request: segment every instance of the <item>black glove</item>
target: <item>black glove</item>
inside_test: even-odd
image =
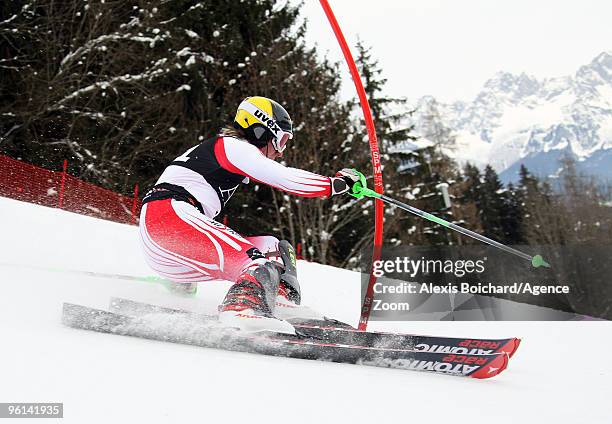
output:
[[[352,191],[353,186],[360,180],[360,176],[358,172],[353,169],[345,168],[336,173],[336,177],[331,177],[331,188],[332,196],[342,194],[347,192]]]

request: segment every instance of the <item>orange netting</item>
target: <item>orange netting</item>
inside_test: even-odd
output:
[[[62,209],[81,214],[118,222],[136,224],[142,203],[137,198],[137,186],[134,198],[121,195],[110,190],[85,182],[63,172],[57,172],[48,170],[13,159],[6,156],[0,155],[0,196]]]

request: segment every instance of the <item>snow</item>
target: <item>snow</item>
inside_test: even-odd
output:
[[[16,19],[18,15],[16,14],[7,19],[1,22],[0,21],[0,25],[3,25],[9,23],[15,19]]]
[[[195,64],[195,56],[190,56],[186,62],[185,65],[189,67],[190,66],[194,64]]]
[[[612,94],[612,81],[609,54],[603,53],[589,64],[582,67],[573,75],[539,80],[524,74],[516,75],[506,72],[500,72],[487,82],[479,94],[471,102],[456,102],[452,104],[438,104],[444,123],[453,129],[457,138],[456,149],[444,151],[460,163],[471,162],[481,168],[490,163],[498,173],[502,173],[522,159],[531,158],[554,151],[566,150],[576,156],[578,160],[588,160],[602,149],[608,149],[612,144],[610,133],[612,126],[611,104]],[[417,101],[418,117],[436,99],[426,96]],[[418,133],[428,129],[420,119],[416,119]]]
[[[176,54],[179,58],[180,57],[187,55],[192,55],[192,53],[190,47],[184,47],[184,48],[177,52]]]
[[[161,69],[156,69],[164,64],[167,60],[165,57],[156,62],[153,66],[142,73],[137,75],[126,74],[122,76],[116,76],[107,81],[97,82],[77,90],[73,92],[56,102],[56,104],[51,107],[50,110],[55,110],[64,108],[67,101],[74,99],[84,94],[92,91],[98,88],[105,90],[110,87],[117,93],[117,89],[113,86],[117,83],[125,82],[123,83],[132,82],[148,78],[150,82],[153,78],[170,71],[169,68]],[[100,113],[98,117],[103,117]]]
[[[270,357],[177,345],[76,330],[62,326],[60,319],[62,302],[71,302],[106,309],[111,295],[209,313],[213,311],[230,283],[221,281],[202,284],[196,298],[176,297],[157,284],[107,277],[82,275],[69,270],[140,276],[151,275],[139,250],[137,228],[0,197],[0,230],[3,242],[0,246],[0,311],[2,382],[0,389],[1,401],[65,402],[65,423],[146,422],[150,423],[193,422],[303,423],[310,422],[366,423],[383,422],[437,422],[474,423],[474,419],[499,423],[535,422],[570,423],[587,421],[591,424],[610,423],[609,390],[612,365],[606,358],[612,348],[612,322],[372,322],[371,329],[476,337],[523,337],[522,345],[505,372],[494,379],[483,381],[422,373]],[[356,324],[359,312],[359,273],[301,261],[298,265],[305,304],[333,317]],[[586,356],[592,363],[582,363],[574,347],[581,344],[599,353]]]
[[[477,135],[465,130],[456,131],[457,137],[456,144],[457,148],[453,152],[453,156],[461,165],[468,162],[474,164],[480,168],[484,168],[489,162],[489,158],[491,150],[491,144],[483,140]]]
[[[191,30],[187,29],[185,29],[185,33],[191,38],[199,38],[199,35],[195,32]]]

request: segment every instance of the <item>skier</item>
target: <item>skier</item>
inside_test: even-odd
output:
[[[226,325],[250,331],[267,330],[294,334],[294,327],[275,313],[276,304],[286,308],[299,308],[301,294],[295,271],[295,255],[290,244],[271,236],[245,237],[215,220],[238,187],[253,180],[298,196],[326,198],[348,192],[359,179],[358,172],[345,168],[332,177],[327,177],[303,170],[284,166],[274,160],[281,157],[293,135],[292,122],[288,113],[279,103],[264,97],[248,97],[240,103],[232,126],[224,126],[216,137],[203,141],[175,159],[164,171],[153,188],[144,197],[140,220],[140,235],[147,262],[157,273],[175,283],[190,284],[215,279],[235,280],[219,308],[219,320]],[[281,256],[285,267],[265,256],[273,252],[279,252],[273,256]]]

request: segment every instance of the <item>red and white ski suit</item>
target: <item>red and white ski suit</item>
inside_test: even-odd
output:
[[[276,251],[277,239],[271,236],[245,237],[213,219],[218,214],[240,184],[253,180],[302,197],[328,197],[332,194],[330,178],[299,169],[286,167],[264,156],[257,147],[243,140],[225,135],[204,141],[173,161],[164,171],[154,187],[145,197],[140,217],[140,231],[142,244],[147,262],[158,274],[171,281],[188,283],[217,279],[235,281],[244,270],[262,257],[261,253]]]

